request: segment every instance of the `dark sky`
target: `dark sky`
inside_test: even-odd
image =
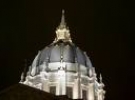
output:
[[[71,35],[74,43],[78,46],[89,55],[93,64],[98,74],[101,72],[103,77],[103,81],[106,85],[105,90],[107,91],[106,96],[106,100],[132,100],[134,95],[133,90],[135,86],[133,79],[135,78],[134,72],[135,68],[135,30],[134,32],[135,24],[135,17],[134,13],[135,9],[132,1],[126,2],[123,0],[87,0],[89,1],[81,0],[60,0],[49,1],[45,0],[12,0],[8,1],[4,0],[0,0],[0,11],[1,9],[0,16],[0,77],[0,90],[1,90],[19,82],[21,73],[23,70],[25,65],[24,60],[27,59],[27,65],[31,64],[38,51],[42,49],[53,41],[55,37],[55,29],[59,24],[61,16],[61,10],[65,9],[67,25],[68,25],[71,31]]]

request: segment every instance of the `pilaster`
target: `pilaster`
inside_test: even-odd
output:
[[[89,89],[88,87],[88,92],[87,96],[88,100],[94,100],[94,83],[89,83],[88,85]]]

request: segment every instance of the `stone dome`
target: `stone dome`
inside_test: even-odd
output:
[[[20,83],[25,84],[32,87],[57,95],[66,95],[69,97],[67,98],[75,99],[94,100],[104,100],[104,96],[105,92],[103,88],[105,86],[102,82],[102,78],[100,75],[100,82],[97,81],[97,79],[95,69],[92,65],[92,64],[89,58],[85,52],[84,52],[78,47],[73,43],[70,35],[70,31],[66,24],[64,16],[64,11],[62,11],[62,15],[61,22],[60,24],[56,30],[56,37],[54,41],[49,45],[40,51],[39,51],[34,60],[31,66],[29,66],[27,73],[22,73]]]
[[[56,35],[55,39],[51,44],[47,46],[38,53],[38,54],[35,58],[30,68],[28,73],[33,76],[45,71],[53,72],[57,72],[59,69],[60,68],[65,68],[67,72],[74,72],[74,73],[78,72],[78,71],[80,67],[80,71],[83,75],[92,76],[94,72],[94,67],[93,69],[92,64],[89,58],[85,52],[84,52],[78,47],[73,43],[70,35],[70,31],[68,27],[67,28],[64,16],[64,14],[63,12],[60,25],[57,27],[56,31]]]
[[[47,46],[42,50],[40,51],[40,55],[39,55],[37,60],[38,62],[37,61],[37,66],[38,66],[45,62],[51,63],[56,62],[61,62],[61,61],[69,63],[75,63],[75,62],[79,64],[83,65],[87,67],[92,67],[92,64],[90,60],[86,54],[85,52],[84,52],[75,45],[74,43],[70,42],[57,41],[56,43],[53,43],[48,46]]]

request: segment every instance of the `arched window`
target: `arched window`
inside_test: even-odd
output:
[[[50,93],[55,94],[56,94],[56,86],[50,86]]]
[[[66,87],[66,93],[68,97],[69,98],[73,98],[73,91],[72,87]]]
[[[87,91],[86,90],[82,90],[82,92],[83,100],[87,100]]]

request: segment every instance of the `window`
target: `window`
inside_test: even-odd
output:
[[[86,90],[82,90],[83,100],[87,100],[87,91]]]
[[[73,98],[72,95],[73,97],[73,92],[72,87],[66,87],[66,93],[68,97],[69,98]]]
[[[50,93],[55,94],[56,94],[56,86],[50,86]]]

